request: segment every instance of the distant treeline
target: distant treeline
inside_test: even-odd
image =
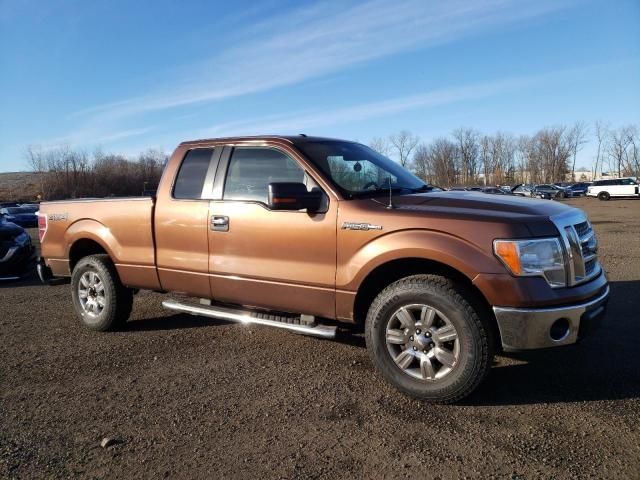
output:
[[[580,172],[576,172],[576,160],[578,153],[592,136],[595,140],[597,149],[590,166],[590,178],[596,178],[604,172],[617,176],[640,176],[640,128],[635,124],[612,129],[602,122],[596,122],[591,129],[585,122],[578,122],[572,126],[562,125],[542,128],[532,136],[525,135],[517,136],[500,132],[489,136],[471,128],[457,128],[449,136],[436,138],[429,142],[422,142],[419,137],[405,130],[384,138],[375,138],[369,143],[372,148],[395,159],[429,183],[444,187],[484,183],[485,177],[487,184],[544,183],[570,180],[581,181]],[[68,147],[49,149],[29,147],[25,155],[33,171],[43,173],[38,175],[40,200],[49,200],[71,198],[139,195],[156,188],[169,157],[166,153],[156,150],[149,150],[132,159],[118,154],[103,153],[100,149],[92,154]]]
[[[440,137],[425,143],[417,136],[406,130],[385,138],[374,138],[369,145],[381,153],[392,157],[429,183],[445,187],[483,183],[487,178],[487,184],[544,183],[572,180],[581,181],[580,173],[576,171],[576,156],[591,136],[595,139],[597,149],[590,166],[590,178],[595,178],[605,172],[615,176],[640,176],[640,128],[634,124],[613,129],[601,122],[596,122],[592,129],[585,122],[578,122],[571,127],[562,125],[542,128],[532,136],[525,135],[519,136],[499,132],[489,136],[470,128],[459,128],[453,131],[450,136]]]
[[[155,189],[168,159],[168,154],[155,150],[149,150],[141,154],[135,159],[130,159],[122,155],[114,154],[106,154],[98,150],[91,155],[84,151],[65,147],[44,150],[30,146],[27,150],[27,159],[34,172],[44,172],[40,177],[39,194],[41,200],[51,200],[71,198],[120,196],[140,196],[146,191]]]

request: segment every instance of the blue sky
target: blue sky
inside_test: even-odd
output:
[[[459,0],[329,1],[320,3],[299,1],[195,1],[157,0],[153,2],[60,0],[56,1],[0,0],[0,171],[26,170],[25,150],[28,144],[48,148],[63,144],[91,151],[99,146],[103,151],[133,155],[152,147],[170,151],[182,140],[235,134],[304,133],[363,140],[408,129],[426,141],[464,125],[485,132],[531,133],[543,126],[604,119],[614,126],[640,122],[640,2],[636,0]],[[593,145],[580,152],[577,164],[590,166]]]

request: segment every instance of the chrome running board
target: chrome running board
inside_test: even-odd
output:
[[[217,306],[198,305],[189,303],[184,303],[173,300],[166,300],[162,302],[163,307],[171,310],[225,320],[231,321],[244,324],[250,324],[261,325],[284,329],[298,333],[326,338],[335,338],[337,328],[334,326],[315,324],[301,324],[289,323],[252,316],[252,312],[247,310],[240,310]]]

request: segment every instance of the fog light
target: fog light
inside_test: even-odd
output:
[[[561,341],[565,339],[569,335],[570,325],[568,319],[562,318],[555,321],[552,325],[549,331],[549,334],[552,340],[557,341]]]

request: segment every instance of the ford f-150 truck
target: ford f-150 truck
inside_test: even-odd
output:
[[[582,211],[556,202],[469,192],[444,192],[431,187],[390,159],[359,143],[301,135],[228,138],[184,142],[175,151],[165,169],[155,198],[134,198],[49,202],[41,204],[39,224],[43,252],[38,269],[44,281],[54,277],[70,277],[73,305],[81,322],[91,329],[105,331],[121,327],[131,312],[134,294],[140,289],[178,293],[162,303],[168,309],[240,322],[272,326],[322,337],[334,337],[337,328],[349,324],[362,327],[372,362],[384,378],[405,393],[430,402],[455,402],[472,392],[487,374],[495,352],[572,345],[603,317],[609,292],[607,278],[597,259],[597,243],[591,224]]]

